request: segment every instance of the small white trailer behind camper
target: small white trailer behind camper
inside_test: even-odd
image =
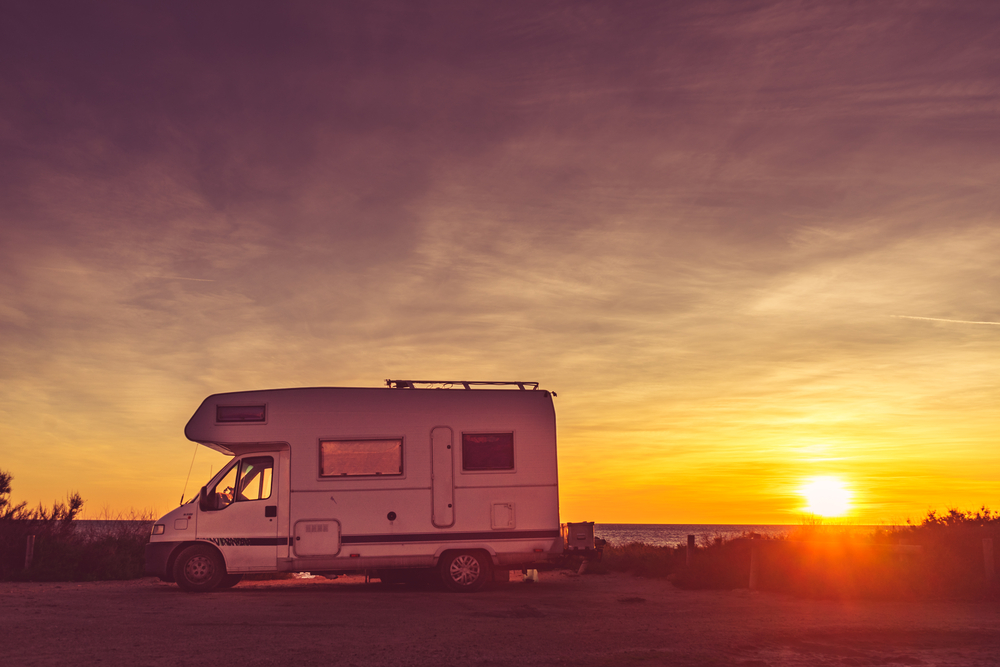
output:
[[[555,416],[551,392],[538,389],[537,383],[432,383],[387,380],[388,388],[300,388],[218,394],[205,399],[185,428],[187,438],[234,457],[201,491],[197,498],[156,521],[146,552],[146,571],[194,592],[235,585],[245,573],[374,571],[385,581],[401,580],[418,569],[436,568],[446,586],[459,591],[478,590],[498,571],[527,568],[562,555],[564,548],[559,522]]]

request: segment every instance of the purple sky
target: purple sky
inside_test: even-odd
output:
[[[564,521],[796,521],[795,485],[812,475],[839,475],[855,488],[859,521],[919,517],[927,508],[997,502],[1000,345],[1000,3],[943,2],[774,2],[442,3],[4,3],[0,21],[0,467],[13,473],[15,499],[47,501],[79,489],[90,509],[169,508],[179,495],[193,448],[180,430],[201,399],[211,392],[302,385],[377,386],[384,378],[533,380],[558,393]],[[191,483],[199,486],[218,462],[204,455]]]

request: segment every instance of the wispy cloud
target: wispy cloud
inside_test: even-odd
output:
[[[143,279],[177,280],[199,282],[215,282],[215,279],[207,279],[187,277],[150,274],[129,272],[130,276]],[[71,269],[48,267],[39,267],[41,270],[79,275],[83,276],[97,274],[114,275],[114,272],[91,269]]]
[[[953,319],[903,315],[892,315],[891,317],[906,319],[930,321],[952,323],[978,325],[989,325],[1000,326],[1000,322],[988,321],[974,321]]]

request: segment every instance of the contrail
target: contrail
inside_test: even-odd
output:
[[[951,319],[927,317],[900,315],[893,315],[890,317],[920,320],[955,323],[979,325],[991,325],[1000,326],[1000,322],[986,321],[970,321]]]

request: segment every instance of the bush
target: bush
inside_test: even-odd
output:
[[[986,579],[983,540],[988,537],[1000,546],[1000,516],[983,507],[979,510],[964,512],[952,508],[943,517],[931,510],[920,524],[880,529],[864,537],[837,536],[833,539],[804,542],[797,547],[798,554],[777,555],[776,562],[767,566],[764,587],[822,597],[860,597],[901,599],[984,598],[997,597],[997,584]],[[921,553],[899,553],[899,545],[920,547]],[[787,570],[782,576],[770,571],[775,567]]]
[[[758,589],[786,592],[808,597],[831,598],[910,598],[922,596],[921,556],[895,553],[886,545],[879,545],[861,540],[838,539],[803,542],[791,540],[775,540],[757,545],[759,561]]]
[[[635,542],[620,546],[608,545],[604,547],[601,560],[588,564],[587,574],[601,574],[613,571],[624,572],[629,572],[637,576],[648,577],[666,577],[673,573],[676,567],[677,557],[673,548],[669,547],[652,546],[644,543]],[[680,557],[683,563],[683,553]]]
[[[693,553],[691,565],[679,568],[673,580],[676,586],[687,589],[725,589],[746,588],[749,582],[751,541],[743,537],[728,541],[719,539]],[[686,562],[686,547],[682,547],[684,560],[682,564]]]
[[[24,503],[12,505],[9,499],[12,476],[0,469],[0,580],[61,581],[77,581],[138,578],[143,575],[144,551],[152,521],[152,516],[104,517],[104,523],[90,530],[82,529],[75,520],[85,501],[76,493],[71,494],[65,503],[55,503],[50,511],[40,505],[29,511]],[[35,535],[32,567],[24,569],[28,535]]]
[[[921,545],[924,549],[922,578],[922,587],[925,594],[934,597],[998,597],[997,579],[987,583],[984,558],[984,539],[992,539],[994,546],[1000,550],[1000,515],[983,506],[979,510],[963,512],[952,508],[942,517],[933,511],[929,512],[920,525],[901,527],[878,538],[890,540],[894,538],[905,543]]]
[[[752,550],[758,550],[757,588],[820,598],[940,599],[1000,599],[1000,583],[987,580],[982,539],[991,538],[1000,552],[1000,515],[984,507],[974,512],[949,511],[942,516],[930,511],[919,526],[888,527],[863,536],[851,528],[804,526],[778,538],[769,539],[751,535],[728,541],[718,538],[704,544],[694,552],[690,568],[687,564],[687,546],[657,547],[639,543],[605,547],[603,560],[589,567],[588,572],[624,571],[641,576],[670,578],[676,586],[688,589],[729,589],[749,587]],[[898,548],[901,544],[920,547],[919,553]]]

